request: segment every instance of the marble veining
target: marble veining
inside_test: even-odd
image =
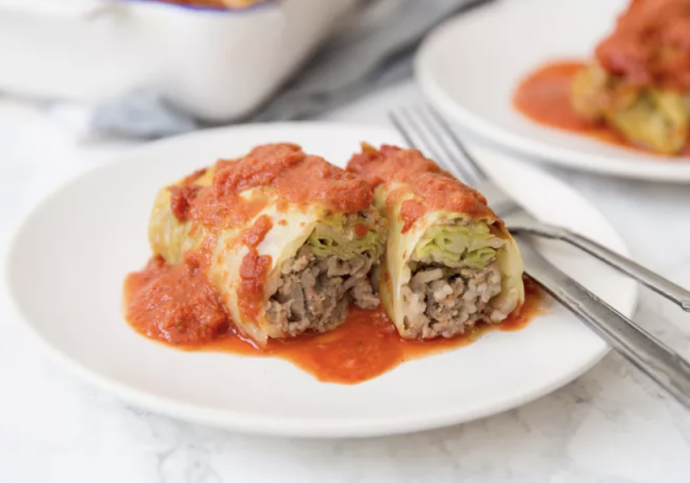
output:
[[[0,310],[0,482],[142,483],[369,482],[393,482],[554,483],[686,483],[690,478],[690,413],[660,391],[645,376],[612,353],[588,373],[558,391],[515,410],[464,425],[412,435],[341,441],[278,439],[242,435],[182,422],[128,406],[117,398],[82,382],[53,364],[28,333]],[[74,124],[44,110],[0,98],[0,250],[6,244],[10,229],[36,202],[65,179],[113,157],[125,144],[84,143]],[[548,168],[590,198],[613,222],[640,261],[682,284],[690,287],[690,225],[687,221],[690,199],[687,187],[619,180]],[[690,316],[647,291],[642,291],[636,319],[658,337],[690,358]],[[413,85],[404,84],[327,116],[332,120],[385,122],[386,107],[420,98]]]

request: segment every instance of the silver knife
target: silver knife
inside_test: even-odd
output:
[[[680,402],[690,409],[690,364],[660,341],[585,288],[553,265],[540,254],[532,241],[526,236],[516,236],[528,275],[548,293],[582,320],[611,346],[675,397]]]

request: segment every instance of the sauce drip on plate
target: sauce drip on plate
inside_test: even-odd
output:
[[[130,274],[125,283],[125,311],[130,325],[142,335],[185,351],[220,351],[240,355],[260,357],[277,357],[291,362],[323,382],[354,384],[368,380],[388,371],[406,361],[467,345],[492,329],[517,330],[526,326],[539,309],[540,292],[529,279],[525,279],[526,298],[523,307],[501,324],[476,326],[470,333],[451,339],[439,339],[424,341],[410,341],[402,339],[382,308],[367,310],[351,307],[344,323],[331,332],[320,334],[307,334],[291,339],[270,339],[266,347],[260,348],[238,333],[221,303],[195,267],[193,259],[175,266],[166,265],[160,258],[154,258],[143,271]]]

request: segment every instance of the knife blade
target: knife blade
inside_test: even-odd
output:
[[[596,333],[630,362],[655,381],[684,406],[690,409],[690,364],[670,348],[563,272],[557,268],[539,253],[538,249],[528,237],[516,236],[525,266],[525,272],[542,288],[582,320]]]

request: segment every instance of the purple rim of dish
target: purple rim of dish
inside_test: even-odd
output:
[[[234,14],[252,13],[257,10],[262,10],[266,8],[274,8],[278,0],[263,0],[249,6],[240,8],[231,8],[217,7],[203,6],[175,3],[174,1],[160,0],[118,0],[121,1],[131,3],[152,3],[164,5],[174,8],[211,13]]]

